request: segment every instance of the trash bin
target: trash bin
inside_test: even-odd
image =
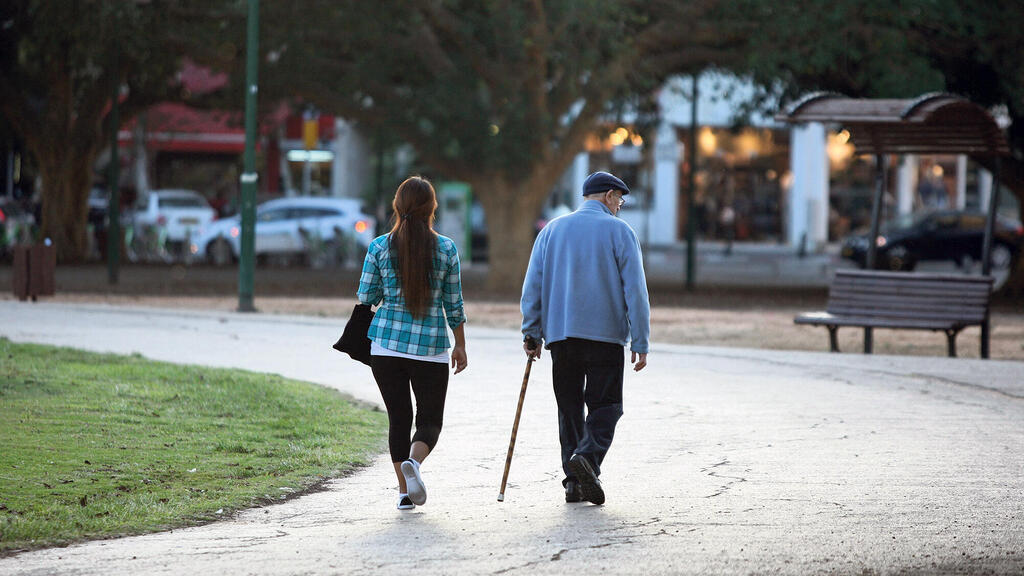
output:
[[[23,302],[30,297],[35,302],[38,296],[51,296],[55,294],[55,281],[56,251],[53,245],[38,244],[27,246],[23,245],[15,246],[13,252],[12,286],[14,295]]]

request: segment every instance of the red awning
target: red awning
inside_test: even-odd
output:
[[[195,109],[179,103],[161,103],[150,108],[144,113],[142,120],[145,124],[145,144],[148,149],[156,151],[195,152],[235,154],[243,152],[245,143],[245,132],[241,113]],[[122,146],[130,146],[133,140],[134,121],[119,132],[119,141]]]

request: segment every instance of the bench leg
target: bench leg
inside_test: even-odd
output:
[[[865,354],[872,354],[873,350],[873,329],[870,327],[865,327],[864,330],[864,350],[863,350]]]
[[[981,345],[980,353],[982,359],[988,359],[990,350],[989,348],[990,342],[990,324],[987,317],[981,325],[981,340],[980,347]]]
[[[840,352],[838,345],[837,336],[838,326],[827,326],[829,332],[830,346],[830,351],[835,353]]]
[[[948,357],[956,357],[956,344],[955,340],[959,331],[957,330],[947,330],[945,331],[947,338],[947,345]]]

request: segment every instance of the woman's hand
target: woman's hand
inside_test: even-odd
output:
[[[464,346],[455,346],[452,351],[451,358],[451,365],[455,370],[454,374],[458,374],[467,367],[468,363],[466,351]]]

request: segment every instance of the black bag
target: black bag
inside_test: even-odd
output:
[[[332,347],[340,352],[346,353],[353,359],[370,366],[371,355],[371,342],[367,335],[371,323],[374,317],[374,313],[370,305],[362,304],[357,304],[354,309],[344,329],[343,334]]]

